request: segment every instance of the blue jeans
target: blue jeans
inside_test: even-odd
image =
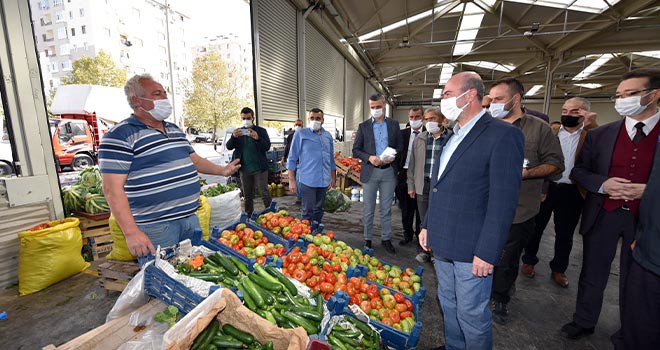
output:
[[[324,214],[323,207],[324,199],[327,191],[327,187],[310,187],[300,183],[298,188],[300,192],[302,200],[302,220],[308,219],[310,222],[316,221],[320,223]]]
[[[363,184],[363,191],[364,203],[363,214],[364,240],[372,240],[373,234],[373,224],[377,193],[378,191],[380,196],[381,232],[381,241],[390,240],[392,235],[391,224],[391,210],[396,184],[396,178],[393,167],[385,169],[374,168],[371,176],[368,182]]]
[[[192,239],[195,231],[201,232],[201,229],[197,215],[193,214],[185,218],[161,223],[147,224],[138,224],[138,228],[148,236],[155,248],[159,246],[164,247],[174,246],[180,242],[188,238]]]
[[[485,278],[475,277],[472,273],[472,263],[454,262],[442,259],[434,258],[434,262],[438,281],[438,296],[444,315],[444,326],[446,349],[458,349],[483,350],[492,349],[492,317],[488,306],[492,284],[492,274]]]

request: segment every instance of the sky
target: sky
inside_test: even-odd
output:
[[[251,42],[251,34],[250,9],[245,0],[169,0],[169,2],[174,9],[183,13],[190,17],[187,27],[188,37],[193,43],[197,43],[202,40],[205,36],[215,36],[219,34],[225,34],[234,33],[247,42]]]

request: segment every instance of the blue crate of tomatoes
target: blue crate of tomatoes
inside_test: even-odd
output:
[[[249,259],[255,259],[256,262],[263,265],[269,261],[275,262],[281,257],[294,245],[294,241],[274,234],[247,220],[247,215],[243,214],[238,222],[223,228],[214,227],[211,232],[209,242],[216,245],[223,245],[228,248]]]

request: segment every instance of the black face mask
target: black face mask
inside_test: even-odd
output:
[[[574,127],[578,125],[580,117],[578,117],[567,115],[562,115],[561,118],[561,124],[566,127]]]

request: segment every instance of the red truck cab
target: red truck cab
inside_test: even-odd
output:
[[[65,114],[58,118],[49,119],[49,124],[52,137],[52,143],[54,152],[60,167],[70,167],[74,170],[79,171],[96,164],[98,149],[100,138],[107,129],[105,128],[99,129],[99,124],[95,114]]]

